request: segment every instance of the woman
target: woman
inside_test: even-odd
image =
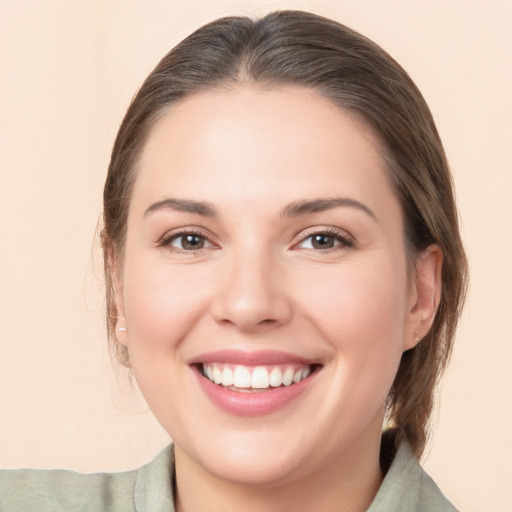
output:
[[[201,28],[170,52],[149,76],[129,108],[115,142],[105,188],[103,243],[107,284],[108,332],[121,361],[131,368],[152,411],[175,443],[141,470],[109,475],[79,475],[68,472],[13,471],[2,475],[0,510],[174,510],[293,510],[396,511],[454,509],[418,464],[427,439],[434,389],[448,359],[465,289],[466,262],[460,238],[450,176],[443,149],[427,106],[405,71],[373,42],[334,22],[308,13],[282,11],[255,21],[245,18],[224,18]]]

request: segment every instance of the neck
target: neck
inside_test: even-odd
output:
[[[243,510],[247,512],[281,512],[285,510],[293,510],[297,512],[365,512],[370,505],[382,481],[379,459],[380,440],[372,446],[365,445],[363,452],[354,445],[347,453],[337,454],[314,471],[292,478],[285,478],[281,482],[255,486],[223,479],[211,474],[191,459],[176,446],[176,512],[201,512],[205,510],[232,512]]]

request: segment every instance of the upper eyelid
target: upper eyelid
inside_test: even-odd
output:
[[[303,229],[296,234],[294,238],[298,238],[299,240],[303,240],[313,235],[318,234],[328,234],[355,241],[355,237],[351,233],[344,229],[333,226],[311,226],[311,227]]]
[[[301,229],[293,236],[292,245],[293,246],[316,234],[327,234],[355,243],[356,239],[352,234],[345,229],[334,226],[322,225],[316,225]],[[191,234],[203,237],[210,243],[215,246],[219,246],[220,244],[216,237],[207,229],[197,226],[190,226],[186,227],[181,227],[168,231],[156,241],[158,245],[164,244],[180,236]]]
[[[356,246],[356,240],[350,233],[343,229],[331,226],[327,227],[328,226],[320,227],[316,226],[301,232],[300,231],[298,240],[294,241],[291,247],[294,250],[300,249],[300,245],[313,236],[317,234],[324,234],[332,237],[338,240],[340,243],[333,247],[324,249],[325,252],[329,251],[352,248]],[[313,249],[316,251],[323,251],[319,249]],[[309,250],[309,247],[304,249]]]
[[[191,225],[192,226],[180,227],[171,229],[166,231],[160,238],[162,239],[175,236],[190,234],[195,234],[200,236],[204,236],[206,238],[212,238],[213,236],[210,231],[202,227]]]
[[[203,229],[195,226],[183,228],[177,228],[173,230],[167,232],[157,240],[157,245],[164,245],[169,243],[169,242],[182,236],[190,235],[194,235],[202,237],[214,246],[218,246],[218,243],[214,239],[214,237]]]

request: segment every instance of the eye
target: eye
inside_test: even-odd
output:
[[[328,250],[330,249],[351,247],[354,245],[353,241],[348,236],[340,234],[339,232],[327,230],[328,231],[318,231],[304,236],[297,246],[297,248],[315,250]]]
[[[183,232],[172,234],[162,240],[159,245],[170,248],[179,252],[191,252],[203,249],[216,247],[204,235],[194,232]]]

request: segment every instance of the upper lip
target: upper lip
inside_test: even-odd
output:
[[[250,351],[232,350],[221,350],[205,353],[193,358],[188,361],[189,364],[210,363],[220,363],[235,364],[247,366],[269,365],[288,364],[301,364],[305,365],[320,364],[318,360],[308,359],[292,354],[284,352],[269,350]]]

